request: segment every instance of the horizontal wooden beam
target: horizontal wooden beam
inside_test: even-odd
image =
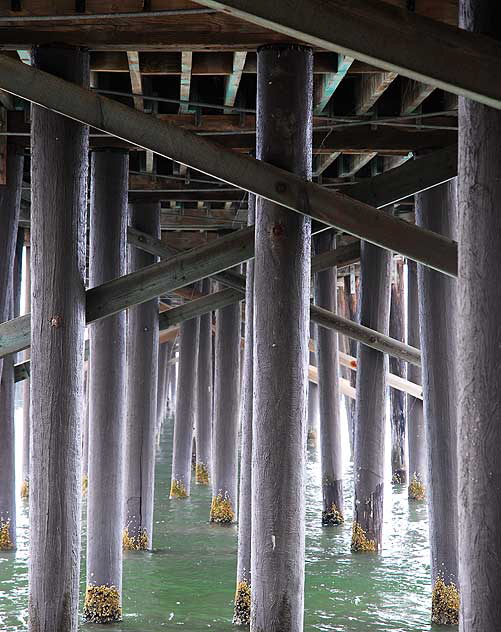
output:
[[[327,50],[341,53],[384,69],[479,102],[501,110],[501,44],[494,39],[445,24],[378,0],[301,0],[290,0],[286,2],[271,2],[265,0],[197,0],[198,4],[220,10],[259,26]]]
[[[354,322],[314,305],[310,305],[310,317],[312,321],[325,328],[334,330],[379,351],[386,353],[407,362],[417,366],[421,366],[421,355],[420,350],[403,343],[362,325]]]
[[[288,172],[268,164],[223,148],[191,132],[161,122],[152,117],[39,70],[0,55],[0,88],[18,96],[123,139],[257,195],[387,249],[395,251],[416,261],[453,276],[457,276],[457,244],[440,235],[400,220],[341,194],[328,190]],[[270,3],[274,6],[283,3]]]
[[[251,227],[240,230],[195,249],[177,255],[90,289],[86,293],[86,320],[88,324],[127,308],[154,298],[164,293],[178,289],[243,262],[252,257],[254,244],[254,231]],[[30,314],[0,324],[0,357],[26,349],[30,344]]]

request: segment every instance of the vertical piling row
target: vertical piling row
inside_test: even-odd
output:
[[[32,108],[31,176],[32,192],[31,226],[32,252],[31,373],[31,418],[36,421],[31,427],[29,597],[29,632],[77,632],[81,505],[81,431],[83,411],[85,300],[85,245],[88,147],[88,127],[34,104]],[[86,87],[89,81],[89,53],[82,50],[52,45],[33,49],[33,66]]]
[[[159,299],[155,298],[128,310],[127,337],[127,408],[125,454],[125,505],[123,545],[126,550],[138,550],[151,549],[153,530],[153,505],[156,425],[157,413],[158,345],[158,319]],[[129,225],[158,238],[160,237],[160,203],[135,202],[129,206]],[[156,257],[129,245],[128,250],[128,271],[131,272],[156,262]]]
[[[84,613],[85,620],[96,623],[109,623],[121,620],[123,501],[123,451],[126,405],[126,313],[123,311],[91,324],[89,328],[90,355],[88,379],[89,397],[89,424],[87,526],[87,583]],[[94,287],[125,274],[126,268],[126,247],[128,172],[128,152],[121,150],[92,151],[91,163],[89,286]]]
[[[258,198],[256,206],[256,238],[254,280],[254,419],[252,441],[252,597],[251,630],[271,632],[302,632],[304,613],[304,484],[307,399],[311,234],[310,218],[289,211],[263,198]],[[259,48],[257,72],[257,158],[311,179],[313,59],[312,49],[294,45],[270,46]],[[276,187],[287,187],[284,183],[277,182]]]

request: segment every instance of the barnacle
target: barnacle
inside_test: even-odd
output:
[[[107,623],[120,621],[122,618],[122,610],[120,602],[120,595],[117,588],[113,586],[102,585],[98,586],[94,585],[87,585],[84,607],[84,617],[86,621],[94,623]]]
[[[196,463],[195,469],[196,483],[203,485],[209,485],[209,470],[207,464],[201,463]]]
[[[138,550],[147,550],[149,541],[146,529],[144,527],[138,536],[130,535],[128,528],[125,528],[123,532],[122,542],[123,550],[127,551]]]
[[[210,521],[223,524],[229,524],[234,521],[235,515],[232,505],[227,493],[223,494],[220,492],[219,494],[213,497],[211,505],[210,516]]]
[[[425,494],[426,492],[424,483],[418,479],[416,475],[414,475],[408,488],[408,498],[412,500],[416,500],[420,501],[425,499]]]
[[[10,528],[10,519],[6,520],[0,520],[0,550],[7,551],[5,550],[10,550],[14,547],[11,539]]]
[[[237,585],[234,603],[234,608],[233,625],[248,625],[250,622],[251,598],[251,591],[250,584],[246,581],[239,581]]]
[[[432,622],[439,625],[451,625],[458,624],[459,620],[459,606],[460,604],[459,593],[456,585],[452,582],[447,585],[444,581],[443,577],[439,576],[436,581],[435,585],[432,592]]]
[[[26,479],[22,481],[20,493],[21,498],[25,499],[29,497],[29,481]]]
[[[187,498],[188,494],[186,489],[182,482],[177,480],[173,479],[171,485],[170,494],[170,498]]]
[[[326,510],[322,511],[322,525],[326,526],[329,525],[340,525],[344,523],[344,518],[342,512],[339,511],[335,503],[331,503],[330,507]]]
[[[351,548],[352,552],[377,552],[377,544],[375,540],[371,540],[367,538],[366,533],[359,523],[353,521],[352,534],[352,539]]]

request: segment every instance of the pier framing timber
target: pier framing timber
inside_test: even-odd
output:
[[[388,71],[395,71],[404,76],[479,102],[501,110],[501,45],[493,39],[436,21],[405,9],[399,9],[379,0],[328,0],[289,0],[285,2],[270,2],[263,0],[197,0],[198,4],[224,11],[236,17],[317,47],[346,55]]]
[[[348,233],[387,249],[394,251],[452,276],[457,275],[457,243],[381,212],[376,209],[342,194],[328,190],[301,177],[269,164],[228,150],[193,133],[158,120],[144,113],[97,95],[50,75],[0,55],[0,88],[15,95],[133,143],[141,147],[229,183],[289,209],[309,216],[327,225],[336,227]]]

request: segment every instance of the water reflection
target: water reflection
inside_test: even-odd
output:
[[[342,528],[321,528],[320,471],[316,452],[309,453],[307,465],[306,513],[306,557],[305,630],[351,632],[430,632],[430,592],[426,507],[422,504],[409,504],[405,488],[387,486],[385,504],[384,549],[381,555],[350,553],[352,502],[351,465],[346,465],[344,492],[346,523]],[[150,553],[127,553],[124,560],[124,622],[118,625],[106,626],[109,631],[151,632],[161,629],[178,630],[180,626],[191,632],[213,629],[222,632],[236,629],[231,624],[236,562],[236,527],[225,528],[208,523],[210,490],[194,485],[192,498],[172,503],[168,499],[171,430],[167,425],[158,451],[157,464],[154,551]],[[28,545],[27,504],[20,501],[18,511],[18,551],[0,555],[0,629],[5,632],[26,630],[27,613],[27,567]],[[102,631],[102,627],[86,624],[81,629],[89,632]],[[81,595],[85,594],[84,562],[82,568]],[[82,558],[86,555],[84,535]]]

